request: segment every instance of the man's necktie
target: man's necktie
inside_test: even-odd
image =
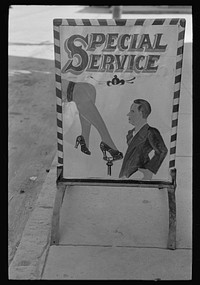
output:
[[[129,145],[131,141],[135,134],[134,135],[135,128],[131,129],[133,130],[129,130],[127,136],[126,135],[127,140],[127,144]]]

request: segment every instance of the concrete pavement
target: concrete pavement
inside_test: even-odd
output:
[[[191,251],[182,250],[170,251],[164,249],[150,248],[115,247],[91,246],[73,246],[51,246],[42,280],[46,279],[61,280],[65,279],[74,280],[143,280],[186,280],[191,279]]]
[[[178,170],[177,179],[177,250],[171,251],[166,249],[168,222],[167,198],[165,190],[159,191],[155,189],[139,189],[91,187],[74,187],[66,192],[61,210],[60,231],[61,238],[59,246],[49,246],[49,237],[51,226],[51,220],[56,189],[55,185],[56,173],[56,159],[53,163],[38,199],[34,210],[26,226],[18,249],[9,270],[10,279],[95,279],[164,280],[190,280],[192,264],[191,260],[192,236],[192,190],[191,165],[192,147],[191,134],[192,130],[191,115],[192,94],[191,87],[191,29],[191,16],[187,14],[188,24],[186,30],[186,41],[184,59],[179,121],[177,155],[176,166]],[[35,42],[44,41],[52,42],[51,29],[43,16],[44,30],[40,32],[38,36],[33,37]],[[69,11],[70,18],[76,17],[81,18],[108,18],[108,14],[89,13],[84,15],[78,12],[78,7],[72,7],[73,13]],[[48,19],[49,23],[51,17],[68,17],[67,13],[53,9],[47,9],[41,10],[41,14],[51,15]],[[10,54],[27,52],[22,47],[12,44],[9,50]],[[39,47],[37,56],[53,56],[50,49],[43,50]],[[166,17],[185,17],[185,15],[168,15]],[[132,18],[131,14],[125,14],[122,18]],[[30,43],[29,35],[24,34],[24,38]],[[19,33],[20,42],[24,42],[23,35]],[[144,15],[149,18],[157,17],[157,15]],[[135,18],[145,17],[140,15],[134,15]],[[43,36],[48,29],[47,39]],[[28,51],[33,52],[33,48]],[[20,27],[20,18],[18,23]],[[32,26],[32,30],[36,29]]]

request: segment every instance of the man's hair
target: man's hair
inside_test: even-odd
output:
[[[151,107],[149,103],[150,102],[145,101],[147,100],[141,99],[138,99],[134,100],[134,103],[139,105],[138,108],[138,110],[142,112],[143,118],[147,118],[151,112]]]

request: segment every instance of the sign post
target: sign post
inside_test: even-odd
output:
[[[122,6],[112,6],[112,13],[113,19],[120,19],[121,18],[122,10]]]
[[[56,82],[57,110],[58,166],[58,175],[57,179],[58,189],[75,185],[85,185],[141,187],[164,189],[168,189],[169,211],[169,229],[168,248],[175,249],[176,233],[176,204],[175,200],[176,178],[175,158],[176,154],[177,131],[184,43],[185,19],[54,19],[55,78]],[[56,207],[53,224],[58,223],[59,217],[57,206]],[[52,243],[58,243],[57,233],[54,229]],[[63,199],[64,191],[59,199]],[[61,203],[57,201],[57,205]]]

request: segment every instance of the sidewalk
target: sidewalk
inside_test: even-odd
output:
[[[121,247],[83,246],[51,246],[42,280],[46,279],[63,280],[63,279],[76,280],[84,279],[89,280],[191,280],[191,250],[184,250],[168,251],[164,249],[142,248]]]
[[[178,214],[177,249],[173,251],[166,249],[168,223],[167,214],[167,200],[164,192],[159,192],[154,189],[141,189],[137,190],[123,189],[89,189],[89,187],[75,187],[65,194],[61,211],[60,232],[61,237],[59,246],[49,246],[51,222],[56,191],[56,158],[55,158],[37,202],[36,206],[26,226],[17,252],[9,270],[10,279],[26,279],[30,280],[39,279],[47,280],[80,279],[99,279],[159,280],[190,280],[192,267],[191,233],[188,224],[192,221],[186,221],[188,225],[181,225],[180,215],[183,210],[180,190],[186,194],[192,178],[181,171],[178,178],[177,197]],[[189,214],[192,206],[184,203],[185,211]],[[186,182],[186,189],[181,188]],[[159,198],[159,202],[155,198]]]
[[[149,280],[192,280],[192,196],[192,177],[191,173],[192,147],[191,106],[192,102],[191,79],[192,74],[191,67],[191,43],[187,28],[186,41],[184,52],[181,98],[179,114],[178,139],[176,165],[178,170],[176,195],[177,205],[177,249],[173,251],[166,249],[168,229],[168,215],[167,196],[165,190],[149,189],[102,187],[73,187],[65,194],[61,211],[60,228],[60,242],[58,246],[49,246],[51,222],[56,191],[56,166],[57,158],[55,158],[42,190],[39,196],[34,210],[27,223],[18,249],[9,269],[9,279],[40,279],[45,280],[52,279],[56,280],[63,279],[112,280],[110,279]],[[107,14],[99,15],[96,10],[96,17],[107,18]],[[123,18],[131,18],[132,14],[125,14]],[[148,18],[157,17],[159,15],[148,15]],[[182,17],[186,15],[173,15],[173,17]],[[79,17],[86,17],[80,12]],[[54,13],[50,9],[48,13]]]

